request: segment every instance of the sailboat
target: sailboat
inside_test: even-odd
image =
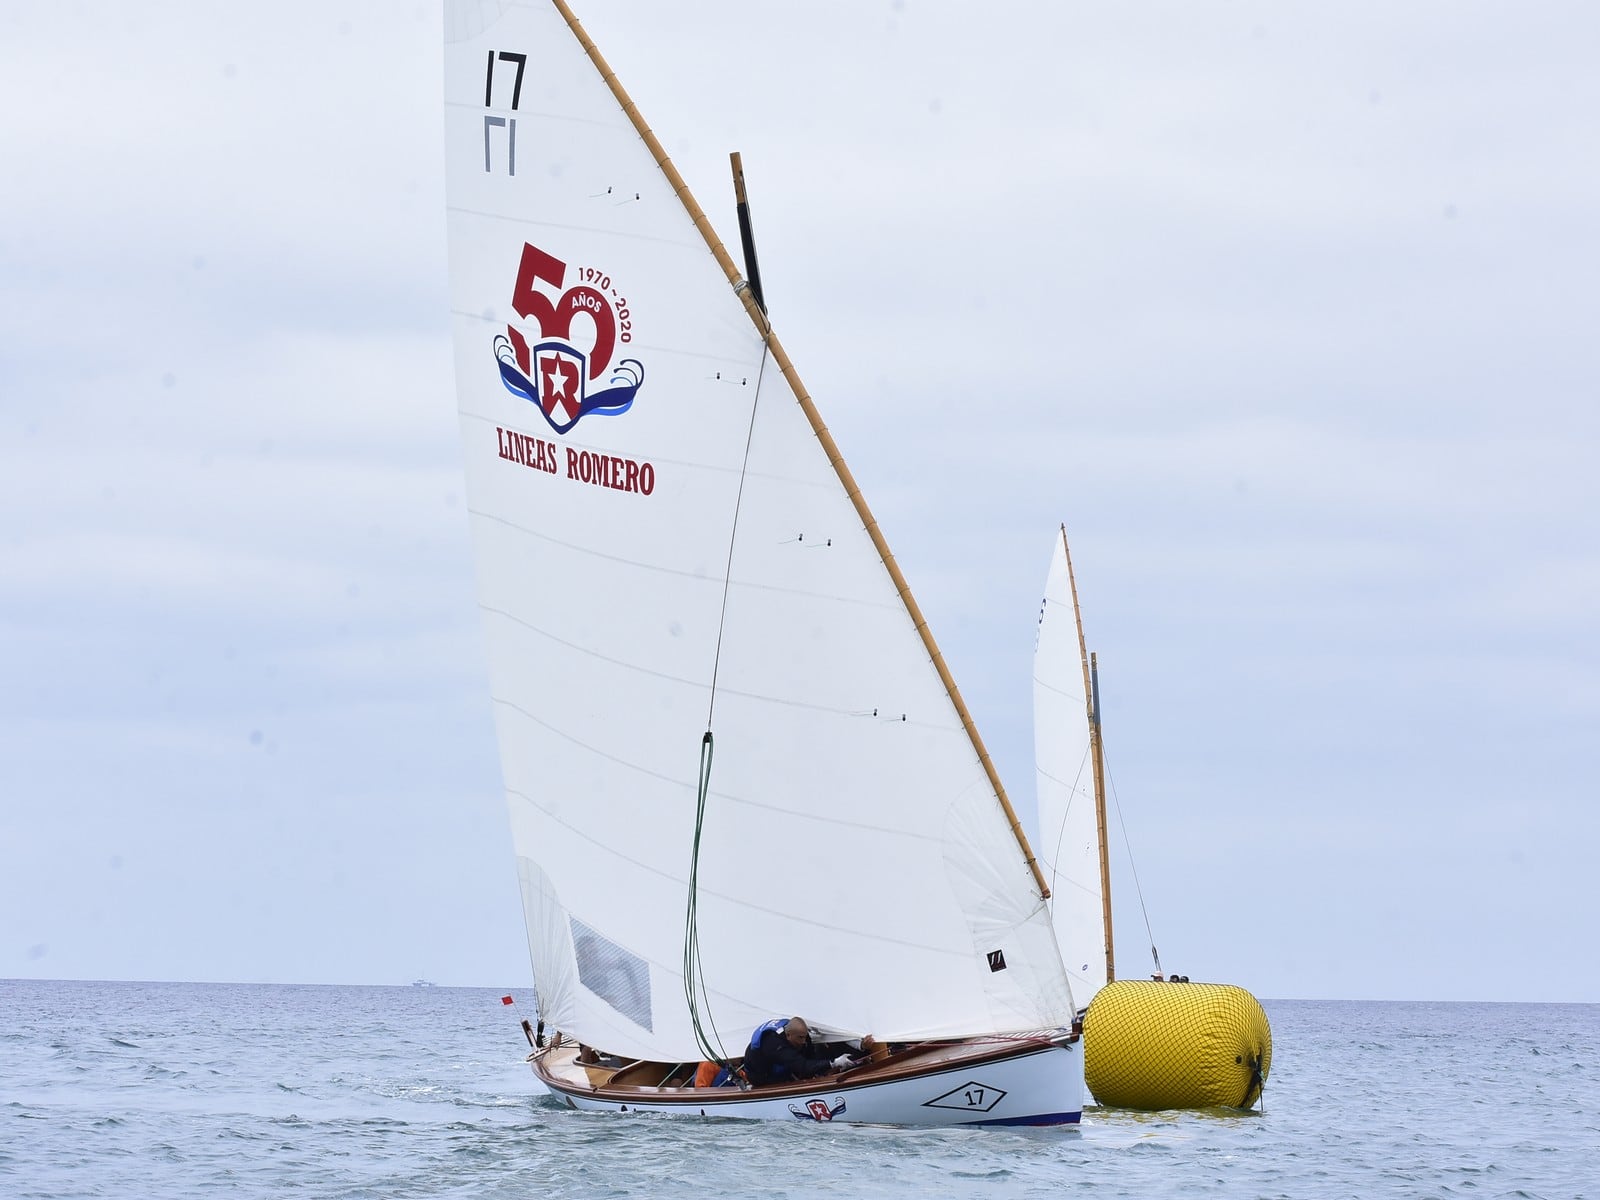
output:
[[[973,720],[868,505],[768,320],[740,182],[743,270],[735,263],[648,125],[564,0],[513,5],[465,2],[446,5],[446,141],[452,320],[465,473],[493,703],[540,1019],[530,1060],[539,1080],[572,1107],[761,1119],[924,1125],[1076,1124],[1082,1111],[1083,1069],[1071,986],[1057,946],[1046,882]],[[873,1054],[839,1072],[754,1088],[739,1077],[753,1031],[796,1014],[826,1041],[874,1038]],[[707,1064],[729,1083],[700,1087]]]
[[[1082,1004],[1086,1084],[1101,1104],[1150,1110],[1185,1108],[1246,1108],[1261,1098],[1271,1061],[1271,1029],[1259,1001],[1243,988],[1165,974],[1152,944],[1155,971],[1149,979],[1116,979],[1098,662],[1087,647],[1065,526],[1054,541],[1039,618],[1034,661],[1034,698],[1037,820],[1056,936],[1075,998]]]

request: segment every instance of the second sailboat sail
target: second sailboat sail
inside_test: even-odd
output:
[[[1109,949],[1110,926],[1105,911],[1103,810],[1097,811],[1093,762],[1089,665],[1064,527],[1056,537],[1039,619],[1034,662],[1034,706],[1039,852],[1046,866],[1055,931],[1076,1002],[1086,1007],[1108,980],[1111,969]]]

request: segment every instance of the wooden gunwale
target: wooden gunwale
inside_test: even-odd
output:
[[[576,1054],[576,1046],[556,1048],[529,1056],[538,1078],[554,1091],[621,1103],[679,1104],[696,1106],[815,1095],[819,1091],[851,1091],[962,1067],[976,1067],[999,1061],[1030,1057],[1079,1040],[1075,1033],[1067,1037],[1039,1035],[1005,1041],[989,1039],[971,1043],[931,1042],[916,1044],[881,1061],[866,1063],[842,1072],[784,1084],[765,1085],[746,1090],[732,1087],[706,1088],[640,1085],[620,1086],[594,1081],[592,1070],[574,1062],[567,1064],[589,1077],[582,1083],[574,1075],[550,1069],[547,1060],[555,1055]],[[634,1061],[614,1070],[613,1076],[645,1064]],[[672,1064],[656,1064],[665,1072]]]

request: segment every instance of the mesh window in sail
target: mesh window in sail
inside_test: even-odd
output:
[[[652,1029],[649,965],[642,959],[612,942],[574,917],[569,917],[580,983],[633,1022],[647,1030]]]

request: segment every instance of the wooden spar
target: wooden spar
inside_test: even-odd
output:
[[[809,422],[883,562],[966,731],[1030,871],[1041,899],[1049,899],[1051,892],[987,750],[922,613],[878,525],[832,437],[751,290],[665,150],[610,67],[565,0],[551,1],[567,24],[645,144],[741,300]]]
[[[1107,818],[1104,781],[1104,762],[1100,723],[1097,664],[1087,650],[1067,536],[1063,523],[1061,533],[1079,645],[1086,702],[1086,715],[1089,726],[1101,887],[1106,975],[1107,983],[1115,981]]]
[[[1091,732],[1091,748],[1095,791],[1097,832],[1102,883],[1102,906],[1105,940],[1107,983],[1115,981],[1112,917],[1111,911],[1109,860],[1103,745],[1096,655],[1091,654],[1092,701],[1094,716]]]

